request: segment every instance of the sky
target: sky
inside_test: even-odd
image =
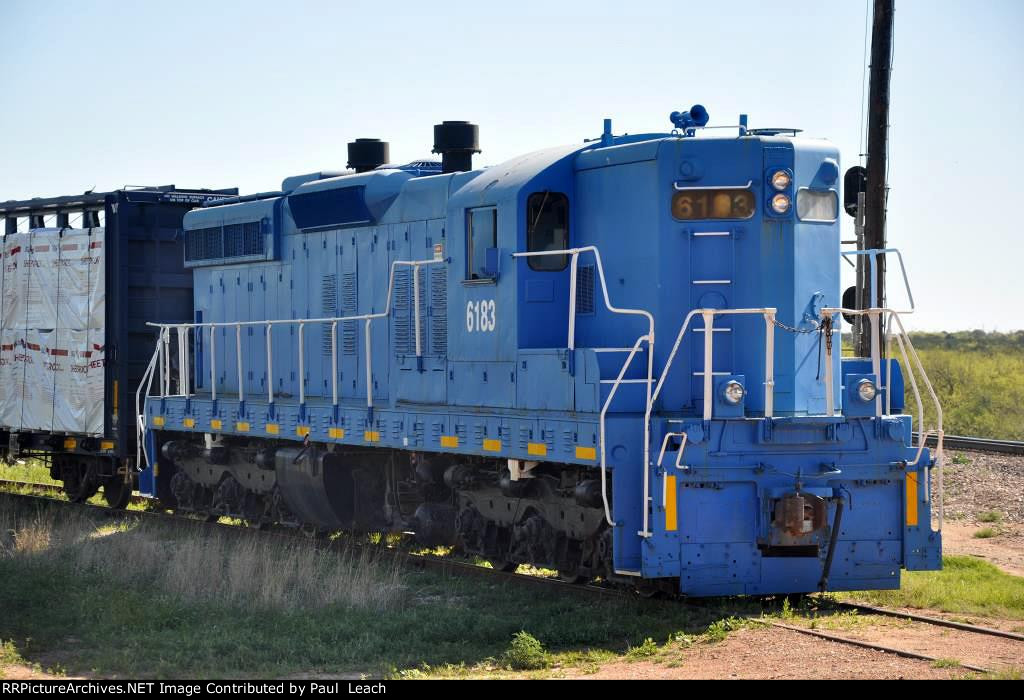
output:
[[[843,171],[863,153],[867,0],[787,0],[716,3],[567,1],[466,2],[218,1],[201,2],[0,0],[0,201],[160,183],[257,192],[277,189],[285,176],[346,166],[346,142],[361,136],[389,140],[393,162],[429,156],[433,123],[464,118],[480,125],[482,151],[475,164],[494,164],[528,151],[599,136],[603,117],[612,117],[616,134],[669,130],[668,113],[700,102],[708,108],[712,124],[735,124],[740,113],[750,114],[750,126],[794,126],[839,146]],[[1024,330],[1024,233],[1016,206],[1024,143],[1018,131],[1024,119],[1024,0],[896,0],[893,66],[888,240],[904,253],[918,311],[906,324],[917,330]],[[902,306],[901,280],[890,275],[891,306]],[[843,238],[853,238],[852,219],[843,215]]]

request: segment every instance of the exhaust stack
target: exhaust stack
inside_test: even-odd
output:
[[[366,172],[374,169],[389,162],[389,143],[375,138],[357,138],[355,141],[348,143],[348,162],[347,167],[353,169],[358,173]]]
[[[434,144],[432,152],[442,155],[442,173],[463,172],[472,170],[472,155],[481,152],[479,145],[479,127],[466,121],[446,121],[434,126]]]

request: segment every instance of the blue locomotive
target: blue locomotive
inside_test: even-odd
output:
[[[840,309],[839,154],[829,142],[801,137],[793,129],[748,129],[745,116],[729,131],[708,131],[703,107],[672,113],[672,132],[615,136],[607,119],[599,139],[537,151],[489,168],[473,169],[479,129],[468,122],[444,122],[433,129],[436,160],[390,165],[387,143],[370,138],[349,143],[349,171],[289,177],[277,192],[221,199],[185,214],[185,264],[194,277],[194,318],[155,325],[156,349],[139,390],[141,490],[187,511],[311,528],[414,532],[426,544],[454,544],[507,570],[524,562],[549,567],[571,580],[602,578],[697,596],[897,588],[901,570],[940,567],[941,534],[932,519],[932,500],[941,503],[941,470],[932,489],[932,473],[942,456],[912,442],[911,417],[903,413],[905,378],[920,402],[921,371],[904,376],[893,356],[893,340],[919,371],[896,312],[875,302],[865,309]],[[877,330],[871,358],[841,358],[840,312],[863,316]]]

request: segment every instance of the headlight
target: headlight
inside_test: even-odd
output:
[[[774,212],[781,215],[789,211],[791,204],[790,198],[784,194],[776,194],[771,201],[771,207]]]
[[[830,222],[837,218],[838,206],[838,197],[836,192],[830,190],[826,191],[815,191],[807,189],[802,189],[797,193],[796,202],[797,217],[805,221]]]
[[[739,404],[745,396],[745,388],[738,381],[729,381],[724,387],[723,392],[723,396],[726,402],[733,405]]]
[[[875,399],[877,393],[877,389],[874,383],[868,379],[861,379],[857,386],[857,394],[860,399],[865,402],[869,402]]]
[[[776,190],[781,191],[787,189],[790,185],[792,180],[790,175],[786,172],[781,170],[772,174],[771,179],[771,184]]]

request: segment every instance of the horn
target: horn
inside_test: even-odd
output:
[[[691,107],[689,114],[691,118],[692,118],[696,126],[705,126],[709,120],[709,114],[703,105],[696,104]]]
[[[709,120],[709,115],[706,109],[700,104],[695,104],[689,111],[683,112],[672,112],[670,116],[670,120],[676,128],[686,130],[705,126]]]

